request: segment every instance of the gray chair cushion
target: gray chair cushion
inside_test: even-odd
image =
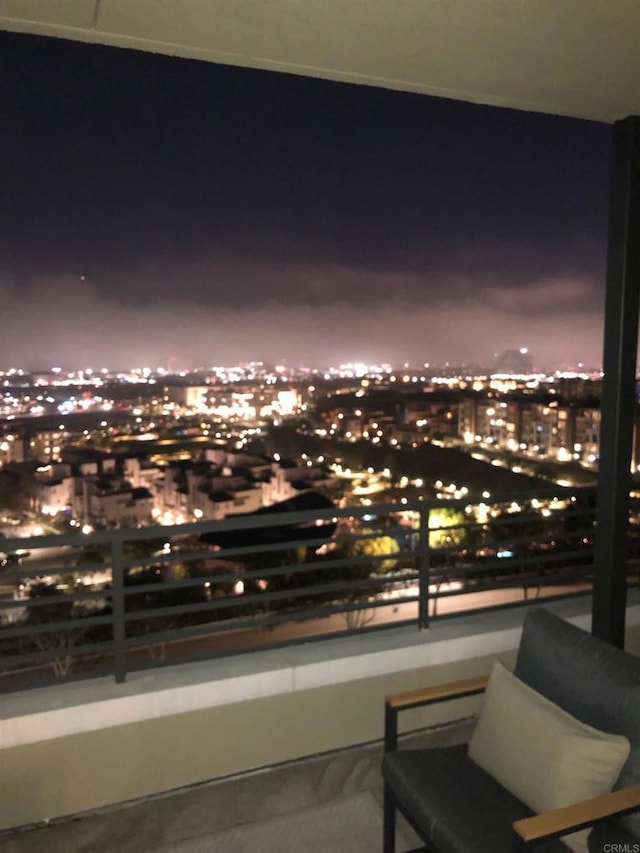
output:
[[[385,754],[382,766],[383,777],[395,794],[404,812],[425,840],[430,841],[440,853],[496,853],[510,850],[512,841],[512,822],[533,815],[532,811],[508,792],[468,757],[466,744],[460,746],[422,750],[402,750]],[[553,839],[536,846],[536,853],[567,853],[567,848],[561,841]]]
[[[578,719],[600,730],[623,735],[629,739],[631,746],[629,757],[622,770],[616,788],[640,783],[640,659],[598,639],[541,608],[529,610],[525,618],[514,674]],[[640,812],[620,820],[628,830],[640,839]]]
[[[595,825],[588,839],[588,847],[589,853],[603,853],[603,851],[632,851],[637,848],[638,841],[637,837],[630,834],[625,829],[619,822],[610,821],[606,821]]]

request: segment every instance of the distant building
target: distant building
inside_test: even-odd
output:
[[[319,487],[330,485],[335,479],[326,468],[317,466],[302,466],[287,460],[272,463],[271,477],[262,485],[263,505],[267,506],[285,501],[295,497],[303,492],[313,490]]]
[[[17,463],[21,463],[25,460],[24,443],[19,435],[10,432],[0,437],[0,465],[12,464]]]
[[[536,399],[530,399],[526,396],[507,395],[503,400],[499,396],[485,397],[470,394],[460,400],[458,424],[458,437],[467,444],[479,443],[510,451],[521,451],[541,457],[566,461],[572,459],[593,466],[599,458],[599,439],[601,414],[599,401],[593,399],[562,401],[550,395]],[[640,458],[640,438],[638,442],[639,452],[633,456]],[[636,412],[636,423],[640,413]]]
[[[533,362],[532,357],[525,347],[520,349],[508,349],[502,352],[495,354],[492,372],[496,373],[517,374],[525,374],[533,372]]]

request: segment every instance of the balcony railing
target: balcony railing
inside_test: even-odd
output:
[[[465,611],[515,605],[536,597],[555,598],[591,592],[595,500],[594,489],[554,489],[544,493],[492,496],[490,507],[457,500],[421,500],[371,507],[350,507],[242,517],[170,527],[142,527],[3,540],[2,549],[13,554],[0,570],[0,690],[17,690],[63,680],[109,675],[122,682],[130,671],[395,625],[427,627],[430,621]]]

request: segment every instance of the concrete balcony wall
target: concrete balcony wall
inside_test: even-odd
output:
[[[15,694],[3,700],[0,724],[3,795],[0,799],[0,830],[74,814],[324,752],[380,739],[383,731],[383,699],[388,693],[487,673],[496,654],[512,665],[525,610],[517,608],[438,622],[426,633],[404,628],[269,651],[204,663],[137,673],[121,686],[104,679]],[[475,697],[406,714],[406,731],[475,714],[481,700]],[[588,628],[590,604],[587,598],[550,604],[550,608]],[[640,655],[640,596],[634,594],[628,613],[628,648]]]

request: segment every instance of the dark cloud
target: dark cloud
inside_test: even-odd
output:
[[[442,361],[489,363],[494,350],[529,345],[539,368],[582,363],[598,365],[601,355],[602,306],[593,302],[593,281],[577,277],[539,279],[517,290],[505,287],[498,279],[491,286],[458,276],[442,279],[430,293],[428,280],[380,272],[333,268],[328,270],[289,270],[291,288],[297,282],[305,294],[305,299],[282,301],[278,289],[262,300],[232,304],[213,295],[198,301],[183,298],[178,288],[161,290],[135,302],[109,299],[89,282],[74,276],[34,279],[20,292],[0,286],[4,331],[0,344],[0,363],[36,368],[50,365],[122,368],[145,364],[152,367],[164,365],[174,356],[181,366],[190,368],[258,359],[319,366],[355,361],[423,364]],[[320,289],[324,280],[343,285],[344,296],[309,301],[309,280],[315,276]]]
[[[540,301],[540,311],[551,313],[567,308],[562,282],[579,281],[585,283],[580,296],[592,307],[601,308],[605,268],[603,247],[581,239],[559,248],[540,248],[525,242],[514,243],[503,240],[449,240],[441,246],[388,257],[385,264],[370,260],[359,262],[308,257],[303,247],[290,246],[277,253],[274,244],[268,249],[259,245],[243,253],[220,249],[215,253],[207,254],[175,249],[159,249],[154,257],[132,268],[118,269],[114,267],[96,268],[95,274],[83,273],[106,299],[120,299],[131,304],[168,299],[178,294],[182,303],[206,307],[242,309],[248,305],[263,305],[274,301],[285,307],[301,305],[325,306],[340,302],[374,306],[391,298],[403,298],[425,306],[444,301],[474,298],[485,291],[505,300],[504,307],[521,298],[530,298],[542,282],[557,281],[558,299],[550,299],[547,291]]]

